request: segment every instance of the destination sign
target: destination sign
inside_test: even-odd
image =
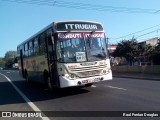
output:
[[[92,38],[105,38],[105,36],[103,32],[96,32],[91,35],[91,33],[58,33],[58,38],[66,38],[64,39],[73,38],[86,38],[90,37],[90,34]]]
[[[102,25],[97,23],[85,22],[59,22],[61,23],[57,23],[56,26],[56,30],[59,31],[67,31],[65,30],[69,31],[67,30],[76,31],[102,31],[103,29]]]
[[[97,25],[91,24],[65,24],[65,28],[68,29],[77,29],[75,30],[79,29],[83,29],[81,30],[86,29],[84,30],[89,29],[97,30],[97,28],[98,30]]]

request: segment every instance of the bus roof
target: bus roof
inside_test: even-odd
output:
[[[27,41],[32,39],[39,35],[48,29],[52,27],[54,32],[69,32],[67,31],[71,32],[86,31],[84,32],[95,31],[103,31],[103,27],[101,23],[91,21],[77,20],[68,20],[64,21],[61,21],[53,22],[46,27],[41,30],[21,43],[21,44],[18,45],[18,47],[21,45],[26,43]]]
[[[103,31],[103,28],[101,23],[89,21],[83,21],[78,20],[76,21],[66,21],[54,22],[55,28],[54,26],[55,30],[55,31],[60,32],[65,32],[70,31],[68,32],[72,32],[76,31],[74,32],[81,31]]]

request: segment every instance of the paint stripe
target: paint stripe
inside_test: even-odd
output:
[[[106,87],[116,89],[122,90],[126,90],[128,89],[118,87],[110,86],[104,86]]]
[[[8,81],[10,84],[11,82],[11,84],[15,89],[21,96],[32,109],[36,112],[41,112],[41,110],[33,103],[25,96],[26,95],[22,93],[18,87],[16,87],[16,86],[8,77],[1,73],[0,74],[5,77]],[[47,117],[41,117],[42,120],[51,120]]]

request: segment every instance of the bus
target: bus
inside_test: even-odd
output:
[[[17,46],[18,61],[19,67],[19,72],[26,80],[28,82],[31,80],[43,83],[50,88],[56,87],[61,88],[80,86],[88,87],[95,83],[97,83],[101,81],[110,80],[112,79],[112,74],[107,47],[107,39],[105,35],[103,27],[101,23],[88,21],[60,21],[58,22],[53,22],[49,25],[40,31]]]

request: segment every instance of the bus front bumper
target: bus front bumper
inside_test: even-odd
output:
[[[66,78],[68,77],[62,76],[60,76],[60,88],[70,87],[77,86],[84,86],[85,84],[89,84],[96,83],[102,81],[108,80],[112,80],[112,72],[107,73],[109,74],[98,76],[85,78],[71,79],[73,80]]]

